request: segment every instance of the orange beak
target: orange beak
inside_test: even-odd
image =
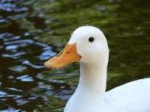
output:
[[[71,63],[76,62],[78,62],[80,60],[80,56],[77,54],[76,45],[77,44],[74,44],[70,45],[66,45],[66,46],[62,52],[61,52],[56,56],[55,56],[44,63],[44,65],[48,68],[62,68],[66,66]]]

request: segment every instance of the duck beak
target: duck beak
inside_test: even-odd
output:
[[[73,63],[74,62],[78,62],[80,59],[81,58],[78,54],[76,48],[76,44],[72,44],[70,45],[65,45],[67,46],[63,49],[65,50],[63,50],[56,56],[55,56],[44,63],[44,65],[48,68],[55,68],[53,69],[58,68],[62,68],[68,65],[69,64]]]

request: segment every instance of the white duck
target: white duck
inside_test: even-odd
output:
[[[75,62],[79,61],[80,63],[80,78],[78,86],[75,92],[69,100],[65,107],[64,112],[150,112],[150,78],[134,81],[123,85],[106,92],[107,69],[109,54],[109,50],[108,46],[107,41],[103,33],[98,28],[91,26],[84,26],[77,28],[73,33],[67,45],[63,51],[57,56],[49,60],[45,63],[45,66],[49,68],[61,68],[73,62]]]

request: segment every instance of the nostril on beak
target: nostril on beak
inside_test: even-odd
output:
[[[71,52],[67,51],[66,54],[69,54]]]

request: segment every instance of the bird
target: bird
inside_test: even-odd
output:
[[[80,76],[79,81],[77,87],[75,91],[66,104],[65,109],[64,107],[64,112],[150,112],[150,78],[145,78],[134,81],[129,82],[120,86],[114,88],[108,91],[106,91],[107,74],[107,70],[109,58],[109,49],[107,40],[105,36],[102,31],[98,28],[94,26],[82,26],[75,29],[75,30],[71,35],[71,37],[64,49],[57,55],[46,61],[44,64],[47,68],[58,69],[62,68],[70,64],[75,62],[79,62],[80,66]]]

